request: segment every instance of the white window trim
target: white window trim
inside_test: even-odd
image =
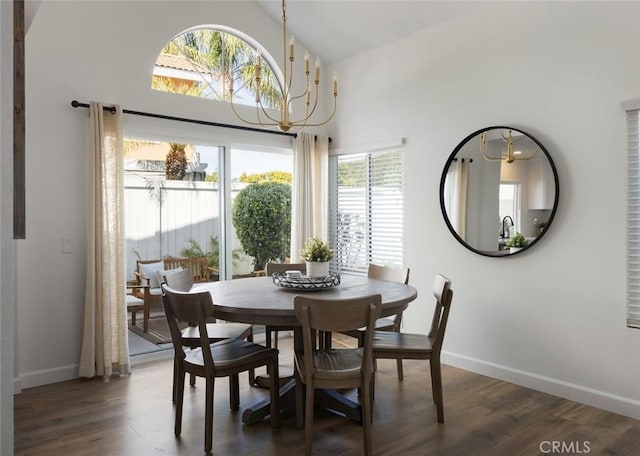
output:
[[[640,108],[640,99],[622,104],[626,111],[627,143],[627,263],[627,327],[640,328],[640,143],[640,118],[639,114]]]

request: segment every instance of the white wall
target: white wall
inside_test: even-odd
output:
[[[640,61],[631,57],[640,38],[640,4],[503,4],[496,10],[484,10],[337,65],[342,88],[338,118],[329,125],[334,148],[374,143],[395,144],[407,136],[406,260],[421,296],[408,310],[406,330],[426,330],[431,301],[428,296],[432,276],[439,271],[453,279],[455,293],[449,331],[445,340],[446,362],[640,418],[640,332],[625,328],[625,185],[624,116],[619,102],[640,96]],[[27,36],[27,241],[18,243],[17,326],[17,375],[25,387],[76,376],[83,309],[85,203],[86,185],[77,179],[86,175],[86,111],[69,108],[69,100],[116,102],[126,108],[234,123],[228,108],[221,109],[210,102],[151,92],[148,81],[156,54],[169,37],[205,19],[240,28],[271,49],[279,49],[279,35],[263,25],[271,20],[245,2],[157,2],[42,2]],[[438,190],[441,170],[450,152],[463,137],[483,126],[511,124],[531,133],[547,147],[559,170],[561,194],[559,213],[543,240],[530,251],[505,259],[484,258],[461,247],[448,231],[440,213]],[[73,254],[61,255],[61,238],[74,239]]]
[[[191,97],[186,97],[150,90],[150,82],[154,62],[162,47],[175,35],[192,26],[204,24],[222,24],[240,29],[260,42],[269,50],[281,50],[280,25],[249,2],[115,2],[111,1],[69,2],[48,1],[41,3],[26,38],[27,128],[27,240],[19,243],[17,250],[17,339],[16,348],[18,389],[76,377],[82,332],[85,268],[85,240],[88,110],[71,108],[71,100],[117,103],[128,109],[199,119],[237,124],[229,105]],[[171,126],[171,134],[167,122],[125,115],[125,131],[137,135],[169,135],[176,139],[176,125]],[[197,137],[201,144],[221,138],[223,143],[231,138],[229,130],[178,123],[178,131],[188,137]],[[233,132],[233,138],[241,136],[244,143],[258,140],[265,145],[290,145],[289,139],[260,134]],[[62,254],[61,242],[64,237],[72,240],[72,254]]]
[[[420,295],[407,311],[405,330],[426,331],[432,306],[428,288],[436,271],[451,277],[455,291],[445,347],[447,363],[640,418],[640,331],[625,328],[625,118],[620,102],[640,96],[640,60],[635,58],[640,37],[640,3],[582,3],[572,2],[527,4],[503,2],[448,23],[337,64],[342,88],[339,113],[332,130],[333,147],[347,148],[359,144],[386,143],[406,136],[406,264],[412,268],[412,281]],[[558,213],[546,236],[533,249],[511,258],[487,258],[473,254],[457,243],[444,224],[439,205],[439,182],[444,163],[457,144],[471,132],[492,125],[512,125],[532,134],[546,146],[558,167],[561,192]]]
[[[13,66],[13,2],[0,2],[0,60],[2,64],[0,75],[0,237],[0,249],[2,253],[0,260],[0,455],[13,455],[13,434],[14,346],[15,264],[15,242],[13,238],[13,189],[12,171],[13,155]]]

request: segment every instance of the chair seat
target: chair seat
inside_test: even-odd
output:
[[[276,349],[269,348],[243,340],[237,339],[227,339],[210,345],[215,365],[216,371],[228,368],[241,367],[252,366],[254,362],[261,362],[277,353]],[[203,354],[201,348],[196,348],[186,352],[185,363],[195,366],[204,366]]]
[[[207,323],[207,336],[211,344],[212,343],[232,338],[245,339],[252,333],[252,327],[250,324],[234,323]],[[185,345],[195,347],[200,345],[200,334],[197,326],[189,326],[181,331],[183,342]]]
[[[374,357],[381,357],[386,354],[401,352],[404,358],[414,355],[420,358],[430,356],[432,352],[432,339],[426,335],[420,334],[415,334],[381,331],[375,331],[373,335],[373,347]]]
[[[135,296],[128,294],[126,296],[126,304],[127,308],[134,307],[142,307],[144,303],[144,300]]]
[[[380,318],[376,320],[375,325],[375,330],[386,331],[390,331],[394,329],[394,321],[392,318],[388,318]],[[358,338],[362,336],[366,331],[366,327],[362,327],[364,328],[359,328],[355,330],[347,331],[343,331],[342,333],[352,337]]]
[[[360,348],[358,349],[324,350],[315,351],[313,356],[314,376],[314,380],[337,380],[360,379],[361,375],[361,371],[363,350]],[[295,361],[298,366],[301,377],[304,383],[304,354],[297,354]]]

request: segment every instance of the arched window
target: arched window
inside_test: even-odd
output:
[[[177,35],[165,45],[158,56],[154,68],[151,85],[152,89],[222,101],[230,101],[232,89],[235,104],[255,105],[255,64],[259,56],[261,80],[259,92],[262,104],[267,108],[279,110],[281,103],[282,76],[274,60],[256,41],[239,31],[224,26],[213,25],[193,27]]]

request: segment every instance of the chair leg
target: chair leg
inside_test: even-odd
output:
[[[280,410],[279,375],[278,356],[275,354],[273,363],[268,368],[268,372],[271,380],[270,391],[270,414],[271,426],[277,429],[280,425]]]
[[[177,381],[176,388],[176,406],[175,415],[174,432],[177,437],[181,434],[181,427],[183,406],[184,392],[185,372],[179,367],[176,368],[177,371],[175,377]]]
[[[239,395],[239,378],[238,374],[234,374],[229,376],[230,398],[230,408],[235,411],[239,409],[239,402],[240,404]]]
[[[403,368],[402,359],[397,359],[397,371],[398,379],[399,381],[403,381],[404,377],[403,372]]]
[[[305,456],[312,456],[312,443],[313,429],[314,407],[314,390],[313,385],[308,383],[306,386],[305,415]]]
[[[148,332],[148,328],[150,315],[150,306],[149,302],[145,302],[144,304],[143,311],[143,332],[146,333]]]
[[[433,391],[432,391],[434,402],[436,403],[437,413],[437,421],[440,423],[444,423],[443,400],[443,396],[441,372],[440,360],[430,360],[431,375],[432,385]]]
[[[360,403],[361,403],[364,446],[364,452],[366,456],[372,455],[372,437],[371,433],[372,415],[371,388],[370,382],[364,381],[362,387],[362,393]]]
[[[135,326],[136,324],[136,311],[132,311],[131,314],[131,322],[132,326]]]
[[[178,361],[174,358],[173,376],[172,393],[172,403],[175,404],[177,400],[177,395],[178,373]]]
[[[371,378],[371,392],[370,390],[371,397],[371,401],[373,402],[375,398],[375,380],[376,372],[374,369],[374,371]],[[374,361],[375,363],[375,359],[374,357]]]
[[[195,387],[196,380],[196,376],[194,374],[190,374],[190,379],[189,383],[191,387]]]
[[[301,379],[297,368],[294,367],[295,390],[296,422],[296,428],[300,429],[304,428],[304,386]]]
[[[205,419],[205,453],[212,453],[213,422],[214,391],[215,383],[215,377],[207,377],[206,380],[206,396]]]

